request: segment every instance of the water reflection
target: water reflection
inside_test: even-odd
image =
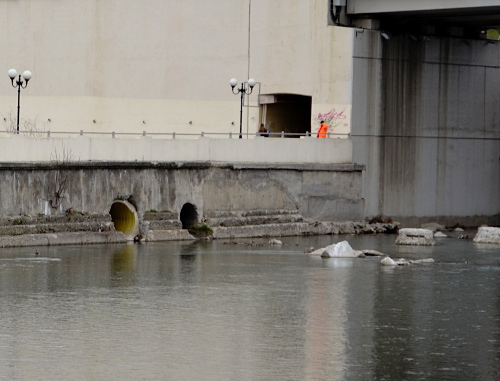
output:
[[[389,268],[380,266],[379,259],[325,259],[304,254],[304,248],[325,246],[345,237],[284,238],[284,247],[270,247],[264,240],[245,245],[227,245],[223,243],[168,243],[44,248],[37,259],[29,249],[3,249],[0,254],[0,379],[19,380],[43,379],[58,380],[100,379],[113,380],[160,379],[249,380],[421,380],[494,380],[499,372],[500,340],[500,251],[493,246],[481,247],[459,240],[447,240],[432,248],[403,248],[395,246],[393,237],[347,237],[354,248],[379,250],[396,257],[416,258],[435,257],[437,264]]]
[[[129,244],[115,250],[111,256],[111,260],[112,278],[117,281],[120,285],[131,285],[135,284],[136,258],[138,250],[138,245]]]

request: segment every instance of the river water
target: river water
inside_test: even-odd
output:
[[[237,244],[219,241],[208,243],[156,243],[137,245],[105,245],[0,249],[0,380],[366,380],[499,380],[500,369],[500,245],[475,245],[471,240],[441,239],[435,247],[397,247],[392,236],[331,236],[282,238],[283,247],[269,246],[266,240],[242,240]],[[394,257],[413,259],[434,257],[436,264],[391,267],[380,266],[380,258],[326,259],[305,254],[305,248],[322,247],[346,239],[354,249],[375,249]]]

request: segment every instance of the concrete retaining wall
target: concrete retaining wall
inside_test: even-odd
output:
[[[80,163],[38,164],[18,163],[0,164],[0,217],[6,217],[23,215],[38,216],[60,215],[70,211],[88,214],[108,213],[114,199],[126,199],[134,205],[141,214],[150,210],[180,212],[185,204],[194,204],[200,219],[206,211],[235,210],[296,210],[305,217],[331,221],[364,220],[364,203],[361,197],[361,182],[362,166],[347,164],[327,165],[239,164],[196,162],[167,162],[161,163],[137,162]]]

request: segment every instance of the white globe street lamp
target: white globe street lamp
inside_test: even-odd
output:
[[[13,69],[8,70],[8,75],[11,80],[12,85],[15,89],[17,86],[18,90],[17,123],[17,134],[19,134],[20,107],[20,94],[21,88],[27,88],[28,82],[32,77],[31,71],[27,70],[22,73],[18,75],[17,70]],[[13,83],[17,76],[19,78]],[[22,78],[24,78],[24,83],[22,79]]]
[[[239,137],[241,140],[242,136],[242,118],[244,98],[244,94],[249,95],[251,94],[253,89],[256,84],[256,80],[252,78],[251,78],[246,82],[241,83],[241,87],[235,91],[235,87],[237,86],[238,82],[239,81],[235,78],[231,78],[229,83],[232,89],[233,94],[241,94],[240,109],[240,128]]]

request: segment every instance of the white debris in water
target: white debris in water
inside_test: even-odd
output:
[[[326,247],[321,255],[323,257],[332,258],[330,257],[343,258],[347,258],[358,257],[361,253],[354,251],[347,241],[343,241],[336,244],[331,245]]]
[[[270,245],[281,245],[283,244],[282,241],[275,239],[271,239],[269,242]]]
[[[384,266],[396,266],[398,265],[394,260],[389,257],[386,257],[381,260],[381,264]]]
[[[416,260],[408,260],[403,258],[394,260],[391,258],[387,256],[381,260],[381,265],[386,266],[404,266],[414,264],[420,264],[433,263],[435,262],[433,258],[428,258]]]

